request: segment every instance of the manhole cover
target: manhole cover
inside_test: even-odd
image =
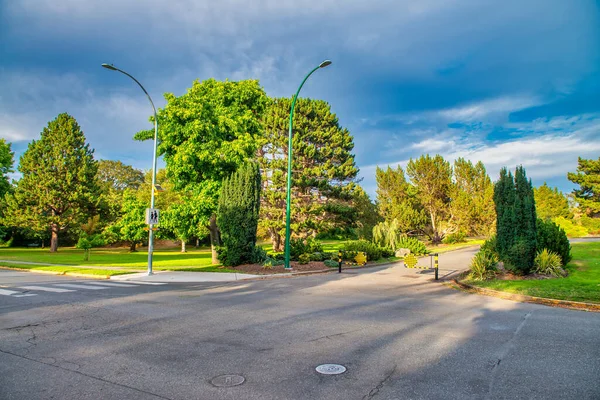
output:
[[[317,367],[316,366],[316,371],[322,374],[331,375],[341,374],[345,372],[346,371],[346,367],[336,364],[324,364]]]
[[[216,377],[211,380],[211,384],[217,387],[230,387],[240,385],[245,381],[245,377],[238,375],[222,375]]]

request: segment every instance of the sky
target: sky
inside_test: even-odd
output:
[[[590,0],[392,0],[355,1],[351,0],[216,0],[0,0],[0,137],[10,141],[18,157],[56,115],[66,111],[77,119],[98,159],[120,160],[143,170],[151,169],[152,144],[131,139],[138,130],[150,128],[151,106],[141,90],[124,75],[101,68],[101,63],[111,63],[133,75],[146,87],[158,108],[165,105],[163,93],[184,94],[195,79],[258,79],[270,97],[292,96],[306,73],[326,58],[334,64],[312,75],[300,96],[326,100],[355,139],[355,154],[363,188],[374,198],[376,167],[401,166],[424,153],[439,154],[451,161],[459,157],[483,162],[494,181],[501,167],[523,165],[536,186],[546,182],[568,193],[574,188],[565,175],[577,168],[577,157],[600,158],[600,4]]]

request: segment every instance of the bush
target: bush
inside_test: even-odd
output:
[[[496,235],[492,236],[483,243],[480,248],[480,251],[487,251],[491,252],[497,257],[498,257],[498,253],[496,247]]]
[[[539,249],[546,249],[559,255],[561,260],[561,265],[566,265],[571,259],[571,253],[570,255],[571,247],[567,235],[564,230],[552,221],[546,221],[539,219],[537,222],[537,245]]]
[[[355,258],[358,252],[362,252],[366,253],[368,261],[374,261],[378,260],[383,257],[389,257],[392,253],[388,250],[380,247],[366,240],[359,240],[345,243],[343,247],[344,259],[351,260]]]
[[[251,258],[251,262],[254,264],[260,264],[264,262],[268,257],[267,253],[266,252],[263,248],[259,246],[255,246],[253,250]]]
[[[563,271],[561,263],[561,258],[558,254],[548,250],[549,249],[544,249],[538,253],[534,261],[534,270],[536,273],[558,277],[562,276]]]
[[[532,243],[522,238],[518,238],[508,251],[508,255],[506,267],[517,274],[528,274],[533,266],[533,259],[531,258],[532,250]]]
[[[568,237],[584,237],[588,236],[588,231],[585,227],[577,225],[571,220],[567,219],[563,217],[557,217],[553,219],[553,222],[563,229]]]
[[[315,252],[310,255],[310,260],[313,261],[322,261],[326,259],[327,258],[324,254],[319,252]]]
[[[466,242],[466,237],[465,233],[461,232],[457,232],[448,235],[444,238],[443,243],[446,244],[452,244]]]
[[[390,250],[395,252],[399,248],[398,244],[403,236],[399,228],[399,224],[397,219],[394,219],[392,222],[386,221],[378,223],[372,230],[373,234],[373,243],[381,247],[386,248]]]
[[[469,278],[475,280],[483,280],[487,279],[493,275],[498,261],[497,257],[492,251],[488,250],[480,250],[475,256],[472,261],[470,267],[471,272]]]
[[[336,268],[339,267],[339,263],[337,261],[331,260],[325,260],[324,262],[325,266],[332,268]]]
[[[298,258],[298,263],[301,264],[308,264],[311,260],[311,254],[306,253],[301,255]]]
[[[284,261],[282,260],[277,259],[269,257],[268,257],[262,262],[263,267],[268,269],[272,268],[276,266],[279,266],[284,264]]]
[[[310,254],[319,252],[319,253],[323,251],[321,243],[313,238],[303,239],[299,238],[295,239],[293,237],[290,241],[290,258],[293,260],[299,260],[299,257],[304,254]]]
[[[410,249],[411,253],[415,255],[423,255],[428,253],[427,249],[424,243],[415,238],[405,236],[400,239],[398,243],[398,248],[405,248]]]
[[[589,234],[596,235],[600,234],[600,218],[592,218],[582,214],[581,219],[581,225],[587,230]]]
[[[248,163],[241,166],[230,176],[223,180],[218,202],[217,217],[217,223],[221,232],[222,246],[228,250],[220,252],[219,259],[224,266],[235,266],[250,262],[254,263],[261,262],[265,259],[255,245],[257,237],[257,227],[259,215],[261,184],[261,177],[258,164],[254,163]]]

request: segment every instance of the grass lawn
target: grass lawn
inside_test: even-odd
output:
[[[587,243],[572,243],[572,250],[573,259],[567,266],[569,277],[543,280],[494,280],[481,282],[473,281],[468,281],[470,285],[508,292],[539,297],[554,299],[600,303],[600,242],[589,242]]]
[[[431,253],[442,253],[455,250],[472,246],[477,245],[481,245],[486,241],[483,239],[467,239],[467,241],[459,243],[451,244],[441,244],[436,246],[432,245],[427,245],[427,250]]]
[[[147,268],[147,251],[142,251],[131,253],[125,248],[113,249],[91,249],[90,261],[83,261],[83,250],[71,248],[61,248],[55,253],[50,253],[48,249],[0,248],[0,261],[0,265],[24,269],[38,268],[38,266],[11,264],[10,261],[18,261],[35,262],[45,264],[61,264],[76,267],[117,267],[122,270],[143,271]],[[181,253],[179,249],[155,250],[153,256],[153,269],[158,271],[165,270],[176,270],[214,272],[231,272],[231,270],[211,264],[211,253],[209,248],[192,249],[185,253]],[[93,271],[98,268],[88,268]]]

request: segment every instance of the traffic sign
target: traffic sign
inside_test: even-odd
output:
[[[146,224],[151,225],[155,225],[159,223],[159,218],[160,212],[158,209],[152,208],[148,208],[147,207],[145,216],[146,222]]]

